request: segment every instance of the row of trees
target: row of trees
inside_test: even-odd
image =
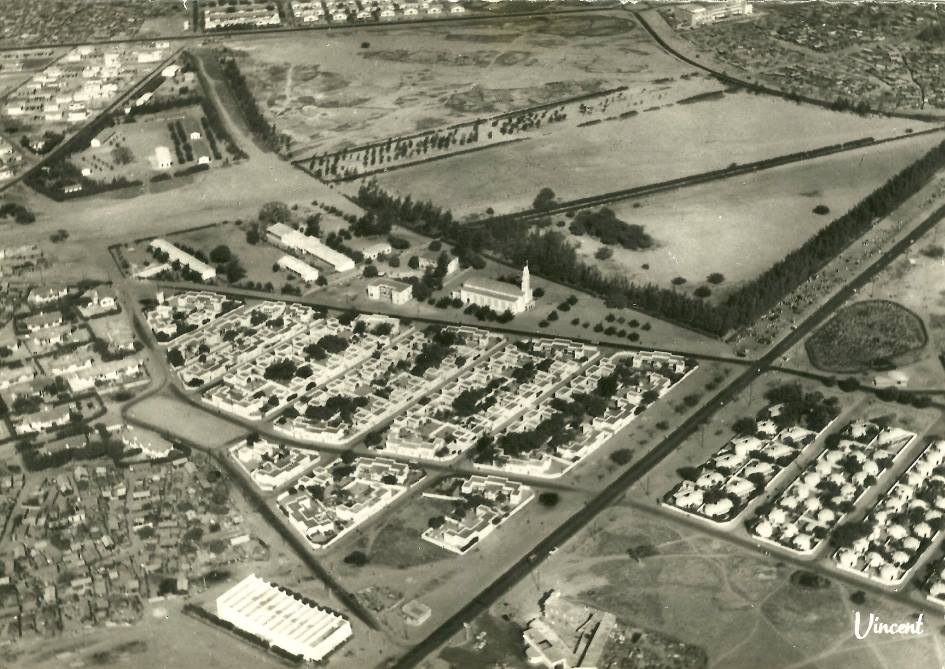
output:
[[[242,114],[251,130],[256,137],[272,150],[277,152],[284,148],[288,148],[289,137],[278,132],[275,124],[268,122],[263,114],[234,57],[220,58],[221,68],[227,83],[235,98]]]

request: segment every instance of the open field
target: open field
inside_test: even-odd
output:
[[[707,274],[721,272],[727,280],[711,289],[716,297],[721,297],[732,287],[763,272],[904,167],[913,162],[943,138],[936,134],[836,155],[611,205],[620,220],[643,226],[657,243],[650,249],[633,251],[612,245],[613,257],[601,262],[593,257],[602,244],[588,236],[576,237],[579,252],[589,263],[637,282],[652,282],[669,288],[672,279],[681,275],[688,282],[679,288],[688,291],[704,284]],[[820,204],[828,206],[830,212],[821,216],[812,210]]]
[[[834,668],[868,667],[878,669],[906,666],[922,669],[939,669],[945,647],[932,617],[919,637],[872,637],[857,641],[853,635],[853,612],[857,607],[848,600],[854,589],[831,581],[819,588],[802,585],[793,566],[628,506],[618,505],[603,514],[498,603],[491,611],[494,618],[506,614],[519,625],[544,591],[557,587],[567,598],[615,613],[624,622],[668,634],[683,642],[704,648],[711,667],[735,669],[827,666]],[[877,612],[884,620],[912,621],[912,608],[869,594],[860,610]]]
[[[622,85],[634,85],[640,100],[672,94],[668,81],[693,70],[662,53],[646,37],[630,16],[617,12],[588,15],[550,16],[457,25],[425,25],[371,31],[368,36],[352,33],[291,35],[277,41],[248,39],[230,43],[240,55],[238,62],[259,102],[279,128],[293,137],[293,155],[323,151],[444,125]],[[721,87],[700,77],[688,95]]]
[[[920,318],[896,303],[887,301],[861,301],[841,310],[806,341],[806,348],[813,364],[821,370],[836,372],[858,372],[874,367],[879,363],[890,364],[897,357],[923,347],[928,339]]]
[[[560,199],[565,200],[659,182],[729,166],[870,137],[881,138],[901,133],[908,127],[923,129],[923,123],[880,118],[866,118],[744,93],[728,93],[720,98],[709,98],[690,104],[671,104],[627,118],[581,127],[546,131],[526,141],[401,169],[377,178],[383,188],[401,194],[411,194],[414,199],[430,199],[462,216],[484,213],[490,206],[497,214],[528,208],[541,187],[550,187]]]
[[[245,430],[178,400],[161,394],[147,398],[129,409],[129,416],[150,425],[159,426],[173,435],[209,447],[216,447],[233,441],[246,434]]]

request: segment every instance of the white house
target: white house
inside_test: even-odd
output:
[[[400,305],[404,304],[412,299],[412,285],[391,279],[381,278],[377,278],[368,282],[366,289],[367,294],[370,299],[388,301],[395,305]]]

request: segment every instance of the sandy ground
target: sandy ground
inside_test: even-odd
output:
[[[632,251],[613,246],[613,258],[598,265],[614,273],[623,274],[638,282],[652,282],[669,287],[673,277],[682,276],[689,281],[684,288],[690,290],[705,283],[705,277],[712,272],[721,272],[728,281],[712,290],[719,296],[742,281],[762,272],[854,205],[870,192],[941,141],[944,136],[935,134],[765,171],[758,173],[612,205],[620,219],[643,226],[656,241],[654,248],[643,251]],[[589,236],[571,237],[580,242],[580,252],[592,263],[601,244]],[[831,209],[827,215],[816,215],[812,209],[821,203]]]
[[[247,55],[240,63],[257,96],[281,130],[293,136],[295,155],[406,133],[623,84],[648,85],[651,80],[677,76],[694,70],[660,52],[626,13],[618,12],[578,16],[552,16],[447,26],[421,25],[358,33],[320,33],[292,35],[277,42],[250,38],[229,45]]]

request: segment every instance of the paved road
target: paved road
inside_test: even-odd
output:
[[[833,313],[917,240],[945,217],[945,206],[938,209],[849,283],[830,298],[769,350],[765,355],[736,377],[654,448],[626,470],[597,496],[540,542],[524,557],[490,583],[477,596],[439,626],[426,638],[411,649],[393,665],[399,669],[414,667],[460,631],[464,625],[486,611],[508,591],[524,578],[549,555],[551,551],[570,539],[602,511],[619,500],[628,488],[645,476],[680,445],[721,407],[733,399],[819,324]]]
[[[549,339],[564,338],[575,341],[622,351],[651,351],[655,348],[671,354],[702,360],[745,366],[752,362],[745,358],[698,353],[669,348],[659,345],[634,345],[575,335],[564,335],[505,326],[490,322],[461,323],[454,319],[406,314],[381,303],[371,306],[370,311],[365,311],[343,300],[324,299],[324,295],[293,296],[226,286],[212,286],[183,282],[163,282],[156,285],[158,290],[184,291],[189,290],[201,290],[220,293],[243,299],[268,300],[303,304],[320,308],[374,314],[382,314],[415,322],[447,326],[468,325],[507,335]]]

